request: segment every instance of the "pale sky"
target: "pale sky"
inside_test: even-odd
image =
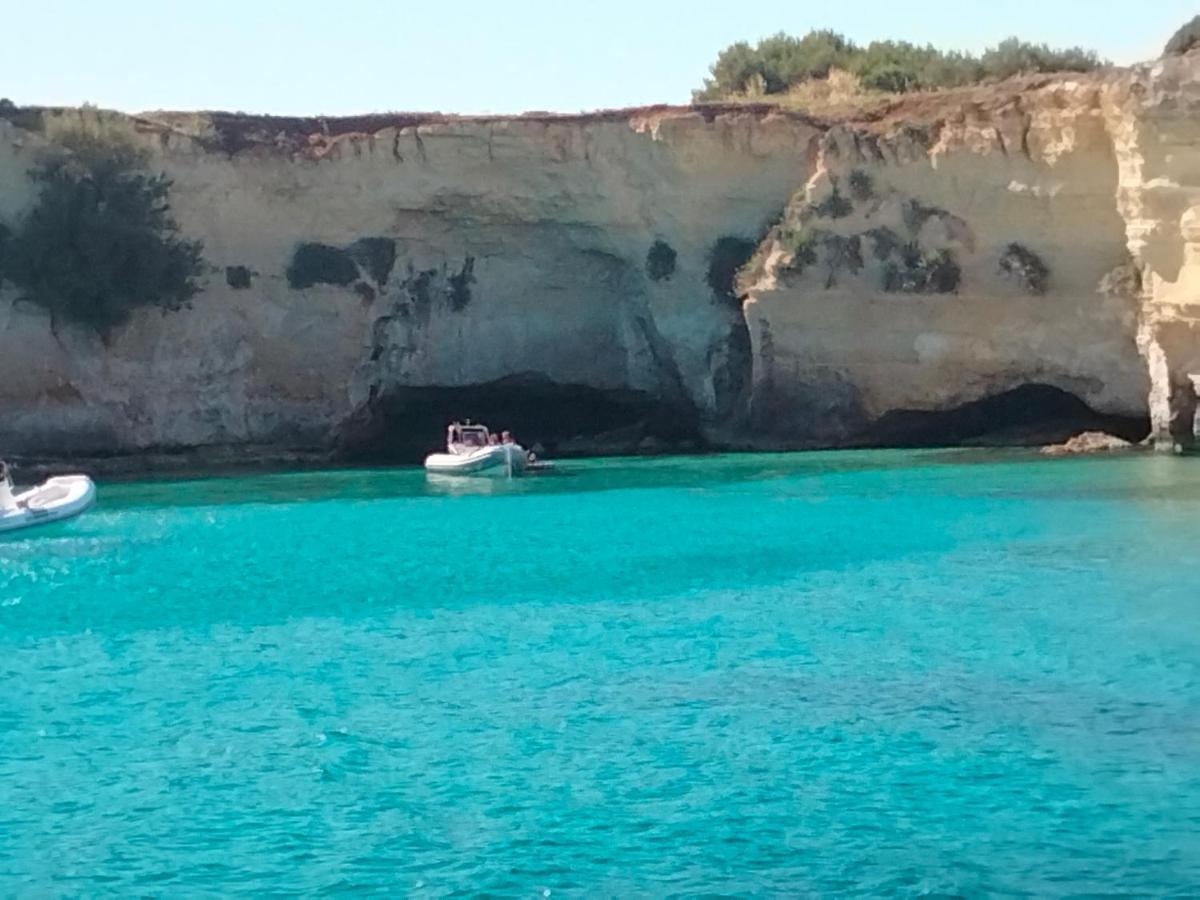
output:
[[[890,38],[974,51],[1014,34],[1031,41],[1089,47],[1120,64],[1156,57],[1171,33],[1198,12],[1196,0],[989,0],[819,0],[721,0],[421,0],[35,0],[0,0],[0,95],[21,104],[93,104],[127,111],[216,109],[283,114],[345,114],[386,111],[502,113],[542,110],[567,112],[634,105],[687,102],[721,48],[738,39],[754,40],[781,30],[800,35],[812,28],[832,28],[859,42]]]

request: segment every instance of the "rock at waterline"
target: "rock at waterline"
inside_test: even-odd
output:
[[[1071,438],[1062,444],[1043,446],[1040,453],[1052,456],[1057,456],[1120,451],[1132,449],[1134,445],[1128,441],[1113,435],[1102,432],[1091,431],[1082,433]]]

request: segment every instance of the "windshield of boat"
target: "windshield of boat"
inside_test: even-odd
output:
[[[469,426],[464,426],[461,430],[461,443],[467,446],[477,447],[487,446],[488,435],[487,428],[480,426],[473,427]]]

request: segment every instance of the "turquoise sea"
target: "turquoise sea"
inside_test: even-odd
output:
[[[0,541],[0,896],[382,893],[409,896],[986,895],[1128,894],[1194,896],[1200,891],[1200,458],[1043,459],[1029,454],[946,451],[789,454],[569,462],[557,474],[515,481],[429,483],[420,470],[346,471],[101,485],[100,506],[77,522]]]

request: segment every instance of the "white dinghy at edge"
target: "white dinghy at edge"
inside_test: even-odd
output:
[[[96,488],[91,479],[84,475],[54,476],[37,486],[19,493],[13,493],[11,480],[4,469],[0,469],[0,533],[63,521],[80,515],[94,504],[96,497]]]

